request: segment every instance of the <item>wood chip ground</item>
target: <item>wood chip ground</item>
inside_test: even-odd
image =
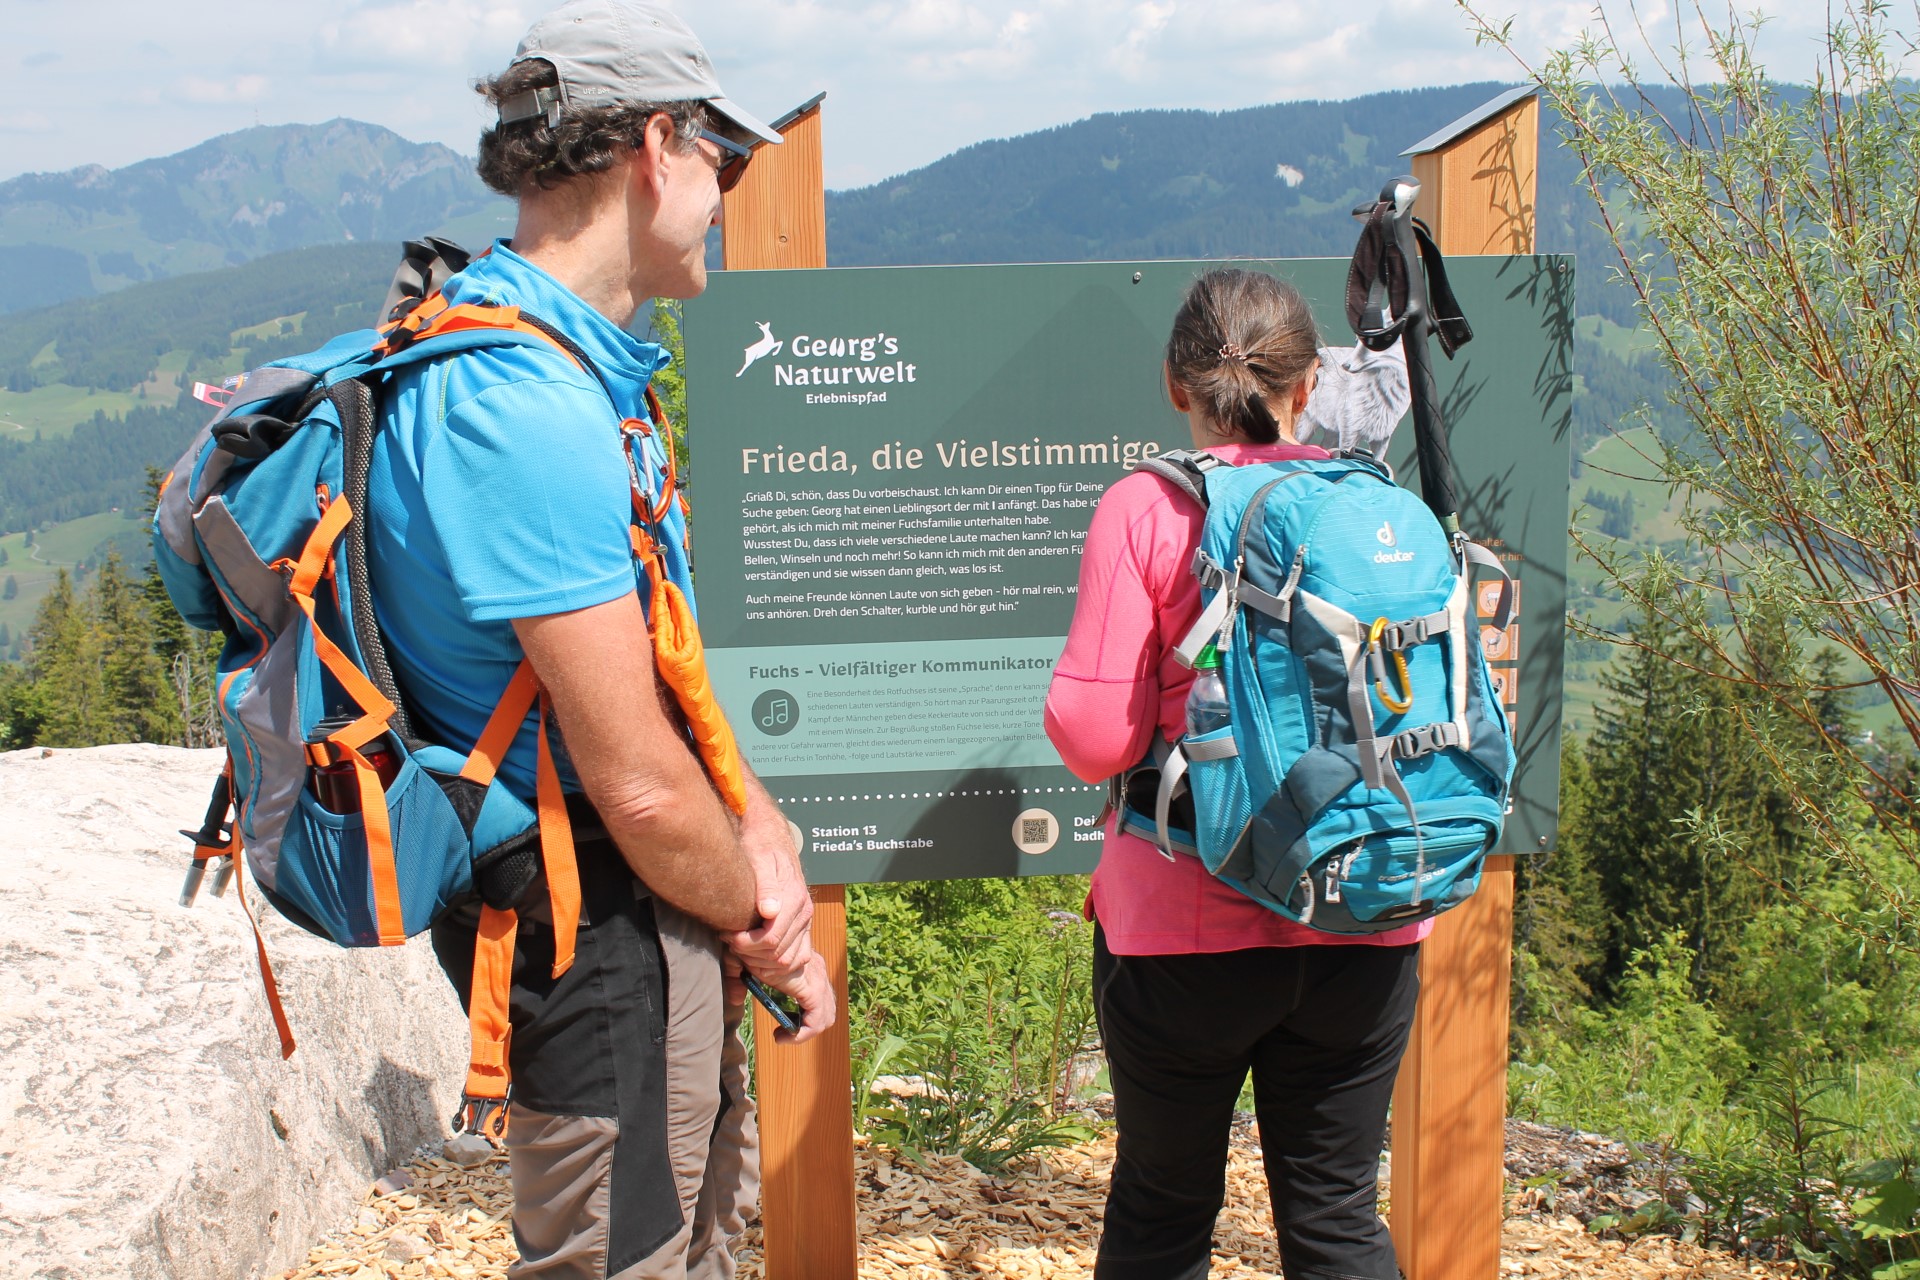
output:
[[[921,1168],[884,1149],[858,1148],[860,1280],[945,1280],[950,1277],[1067,1280],[1091,1276],[1104,1190],[1114,1154],[1110,1136],[1082,1146],[1051,1152],[1010,1177],[990,1178],[954,1157],[933,1157]],[[355,1223],[332,1236],[278,1280],[439,1280],[503,1280],[515,1254],[508,1216],[512,1205],[503,1156],[469,1170],[433,1157],[409,1166],[413,1184],[392,1192],[371,1188]],[[1721,1280],[1786,1277],[1788,1270],[1660,1236],[1629,1242],[1596,1238],[1575,1218],[1528,1207],[1524,1195],[1515,1198],[1503,1235],[1502,1280],[1647,1280],[1651,1277]],[[1255,1133],[1237,1125],[1228,1176],[1228,1200],[1216,1229],[1212,1280],[1243,1280],[1280,1275]],[[761,1280],[758,1224],[750,1227],[738,1251],[741,1280]]]

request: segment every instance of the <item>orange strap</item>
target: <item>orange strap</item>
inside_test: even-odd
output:
[[[579,360],[540,328],[521,320],[520,308],[512,306],[498,307],[473,304],[448,305],[443,295],[436,294],[424,301],[403,319],[383,330],[388,335],[372,348],[376,353],[385,354],[420,340],[441,334],[480,329],[508,330],[535,337],[559,351],[579,368]],[[395,342],[403,334],[408,335],[404,341]]]
[[[460,776],[484,787],[490,785],[519,732],[539,693],[539,687],[530,662],[523,658],[500,699],[461,771]]]
[[[516,912],[483,906],[476,938],[474,964],[469,995],[470,1061],[464,1092],[463,1115],[478,1111],[477,1127],[498,1140],[504,1127],[504,1106],[469,1108],[470,1103],[505,1104],[510,1084],[509,1056],[511,1036],[510,1003],[517,924]]]
[[[359,794],[373,890],[377,933],[380,946],[402,946],[406,939],[386,795],[377,774],[358,749],[386,732],[395,707],[341,651],[318,624],[312,592],[331,559],[333,546],[351,518],[351,508],[344,496],[328,504],[297,561],[290,583],[291,596],[308,618],[316,657],[365,714],[327,738],[354,767]]]
[[[657,668],[678,702],[687,721],[699,755],[719,794],[735,814],[744,814],[747,800],[742,757],[731,729],[713,691],[705,664],[703,644],[689,603],[682,592],[652,560],[647,561],[652,583],[650,618]]]
[[[537,796],[543,864],[546,870],[555,934],[552,976],[557,979],[569,970],[574,961],[581,902],[581,893],[575,849],[564,796],[551,751],[548,728],[550,702],[543,690],[540,696],[540,716],[538,728]]]
[[[459,776],[482,786],[491,785],[503,760],[537,700],[540,709],[537,744],[536,795],[544,867],[546,871],[556,933],[553,977],[559,977],[571,967],[575,954],[581,895],[571,826],[548,735],[549,704],[528,660],[522,659]]]
[[[279,1039],[283,1060],[293,1055],[296,1045],[283,1005],[257,920],[247,899],[244,886],[246,872],[236,869],[234,880],[237,897],[251,925],[256,946],[257,959],[269,1008]]]

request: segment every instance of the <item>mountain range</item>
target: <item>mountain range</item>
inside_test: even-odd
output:
[[[435,232],[475,247],[511,229],[512,206],[480,185],[469,161],[443,146],[413,143],[376,125],[338,119],[322,124],[249,129],[114,171],[91,167],[0,182],[0,558],[22,531],[69,525],[79,565],[115,539],[137,555],[138,540],[112,511],[138,505],[146,464],[169,464],[205,415],[190,388],[367,323],[404,239]],[[868,188],[827,193],[829,260],[834,266],[1164,258],[1346,256],[1357,234],[1348,211],[1408,165],[1399,151],[1495,95],[1502,85],[1472,84],[1222,112],[1148,111],[1107,114],[1017,137],[983,142]],[[1554,146],[1551,120],[1544,122],[1537,215],[1541,251],[1577,253],[1582,263],[1576,348],[1576,439],[1584,448],[1639,404],[1663,403],[1663,375],[1644,354],[1630,297],[1605,281],[1610,246],[1593,224],[1572,156]],[[0,598],[0,624],[20,633],[54,563],[22,542],[34,568],[0,559],[0,577],[21,573],[18,594]]]
[[[28,174],[0,184],[0,312],[29,309],[112,291],[131,284],[244,263],[264,255],[326,243],[403,239],[434,231],[482,239],[511,224],[511,205],[480,184],[470,160],[439,144],[415,144],[379,126],[340,118],[323,124],[255,128],[221,136],[177,154],[111,170],[92,164],[61,173]]]

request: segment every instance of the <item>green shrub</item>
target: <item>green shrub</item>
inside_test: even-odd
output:
[[[871,1138],[906,1150],[959,1154],[982,1168],[998,1167],[1036,1146],[1076,1140],[1084,1131],[1055,1117],[1068,1098],[1069,1065],[1096,1040],[1091,994],[1091,926],[1079,916],[1087,885],[1084,876],[857,886],[849,888],[849,1018],[857,1067],[856,1114]],[[919,1075],[930,1091],[915,1098],[879,1099],[867,1094],[872,1077],[885,1073]]]

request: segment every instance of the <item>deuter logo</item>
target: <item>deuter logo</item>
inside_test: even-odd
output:
[[[1403,551],[1379,552],[1373,558],[1376,564],[1392,564],[1410,562],[1415,558],[1415,553]],[[1389,522],[1384,522],[1376,532],[1376,541],[1389,548],[1397,546],[1397,538]]]

